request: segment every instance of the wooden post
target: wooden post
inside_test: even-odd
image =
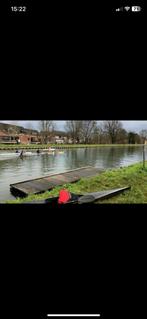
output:
[[[145,143],[143,146],[143,169],[145,169]]]

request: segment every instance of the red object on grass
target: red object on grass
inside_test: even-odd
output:
[[[61,190],[59,194],[58,204],[62,204],[66,203],[71,199],[71,195],[69,191],[65,190]]]

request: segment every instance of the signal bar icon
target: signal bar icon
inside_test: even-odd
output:
[[[123,7],[119,7],[121,8],[117,8],[116,11],[123,11]]]
[[[127,13],[130,9],[132,12],[138,12],[142,10],[143,9],[139,6],[131,6],[131,7],[127,5],[128,6],[117,8],[114,10],[117,12],[123,11],[121,12],[126,11]]]

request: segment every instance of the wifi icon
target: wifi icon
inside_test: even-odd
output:
[[[130,9],[130,8],[131,7],[127,6],[123,8],[127,11],[131,10]]]

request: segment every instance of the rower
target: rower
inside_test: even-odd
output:
[[[23,149],[20,154],[20,157],[23,158],[24,153]]]

